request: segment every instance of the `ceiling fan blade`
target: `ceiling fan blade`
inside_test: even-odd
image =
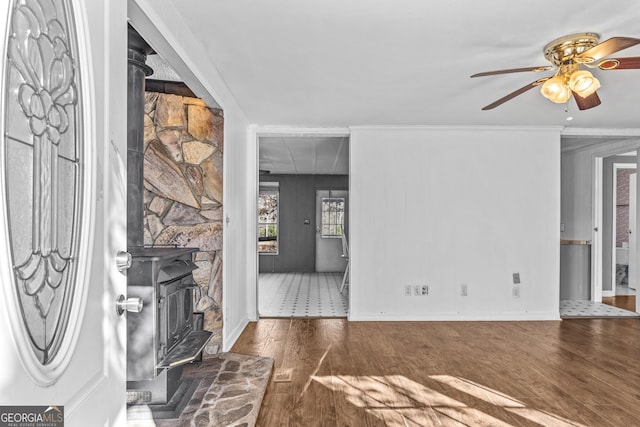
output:
[[[584,98],[580,96],[575,92],[573,92],[573,96],[579,109],[580,110],[584,110],[588,109],[593,108],[601,104],[601,101],[599,97],[596,92]]]
[[[525,72],[538,72],[547,71],[555,68],[552,66],[539,66],[535,67],[529,67],[509,69],[500,70],[477,73],[469,77],[479,77],[495,75],[512,73]]]
[[[576,57],[596,61],[612,54],[640,43],[640,39],[628,37],[613,37],[583,52]]]
[[[627,57],[623,58],[609,58],[602,61],[598,63],[598,67],[602,70],[608,70],[631,69],[640,69],[640,57]]]
[[[548,78],[543,78],[535,81],[509,94],[486,106],[481,109],[484,110],[489,110],[494,108],[516,97],[517,96],[522,94],[534,87],[538,86],[550,78],[546,77]]]

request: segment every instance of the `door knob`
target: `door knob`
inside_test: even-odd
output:
[[[118,251],[115,257],[115,261],[116,267],[120,273],[123,273],[132,266],[132,258],[131,254],[125,251]]]
[[[129,298],[125,298],[124,295],[119,295],[116,301],[116,311],[118,315],[122,315],[126,312],[133,312],[138,313],[142,311],[143,306],[143,302],[141,298],[133,297]]]

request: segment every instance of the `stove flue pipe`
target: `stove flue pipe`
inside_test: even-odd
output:
[[[128,69],[127,98],[127,227],[127,247],[129,252],[135,248],[144,247],[144,114],[145,92],[145,77],[151,75],[153,71],[145,62],[148,54],[154,53],[152,49],[138,33],[129,24],[128,29]]]

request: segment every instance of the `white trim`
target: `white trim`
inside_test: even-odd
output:
[[[603,261],[602,252],[602,240],[600,236],[603,225],[601,212],[603,208],[603,157],[594,155],[592,157],[592,174],[594,181],[592,188],[593,209],[592,216],[592,232],[591,275],[591,300],[595,302],[602,302],[602,265]]]
[[[608,297],[615,297],[615,291],[604,291],[603,289],[602,294],[602,296],[603,298]]]
[[[348,128],[337,127],[327,128],[303,127],[281,126],[256,126],[256,134],[259,136],[332,136],[350,136],[350,129]]]
[[[444,313],[438,314],[408,315],[401,313],[387,313],[383,314],[375,313],[350,313],[349,317],[349,321],[542,321],[557,321],[561,320],[559,312],[553,311],[546,311],[542,312],[528,312],[485,314],[487,313],[470,313],[466,314],[460,313]]]
[[[640,136],[640,128],[629,128],[625,129],[607,128],[579,128],[565,127],[561,133],[561,137],[571,136],[590,137],[606,137],[610,136],[615,137],[627,137]]]
[[[634,138],[619,138],[613,137],[607,141],[602,141],[602,139],[593,139],[594,142],[590,144],[584,144],[568,148],[561,147],[561,152],[562,154],[574,152],[588,151],[592,153],[608,153],[613,150],[617,154],[619,149],[623,151],[627,150],[634,151],[640,142],[640,139]],[[589,137],[586,137],[585,140],[589,140]]]
[[[611,291],[603,291],[603,297],[611,296],[615,296],[617,273],[617,224],[617,173],[618,169],[634,169],[637,167],[636,163],[613,163],[612,168],[613,173],[612,180],[612,229],[611,244],[612,248],[611,259],[611,283],[612,287]],[[613,295],[608,295],[610,293]]]
[[[443,131],[474,131],[472,132],[485,131],[493,132],[500,131],[504,131],[509,132],[518,131],[537,132],[541,131],[548,132],[546,131],[562,132],[563,126],[506,126],[484,125],[402,125],[398,126],[394,125],[365,125],[363,126],[351,126],[348,128],[352,131],[356,130],[360,131],[364,130],[387,131],[422,131],[426,130]]]
[[[602,291],[602,240],[595,229],[602,230],[602,222],[601,213],[604,205],[603,196],[603,158],[629,151],[638,150],[640,147],[640,139],[623,139],[621,140],[614,140],[588,147],[588,151],[591,155],[592,161],[592,229],[591,280],[591,300],[595,302],[602,302]]]
[[[239,324],[231,331],[229,331],[223,339],[223,343],[222,350],[226,352],[230,350],[238,339],[246,327],[249,323],[249,319],[245,319],[244,321]]]
[[[614,138],[606,142],[598,141],[591,144],[573,148],[562,151],[562,154],[573,152],[587,151],[594,155],[605,157],[636,150],[640,145],[640,139],[629,139],[625,138],[621,139],[616,139]]]
[[[247,168],[247,172],[252,179],[248,179],[246,183],[253,183],[247,191],[249,200],[247,204],[251,210],[253,217],[249,217],[248,223],[254,225],[252,228],[253,232],[247,233],[248,237],[252,241],[248,244],[248,248],[253,248],[251,257],[247,257],[247,261],[253,260],[254,270],[254,280],[247,285],[248,302],[247,307],[248,319],[257,321],[259,318],[259,294],[258,290],[259,278],[259,274],[258,231],[257,208],[260,181],[259,178],[259,149],[258,126],[252,123],[248,130],[248,148],[253,147],[253,165]]]

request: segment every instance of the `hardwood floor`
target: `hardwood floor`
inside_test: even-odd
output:
[[[601,301],[605,304],[611,305],[619,308],[635,312],[636,310],[636,296],[626,295],[620,295],[613,297],[603,297]]]
[[[640,319],[595,319],[540,322],[349,322],[345,319],[265,319],[248,325],[231,351],[269,356],[275,359],[274,368],[293,368],[292,382],[269,382],[257,426],[462,426],[486,425],[491,426],[640,426]]]

